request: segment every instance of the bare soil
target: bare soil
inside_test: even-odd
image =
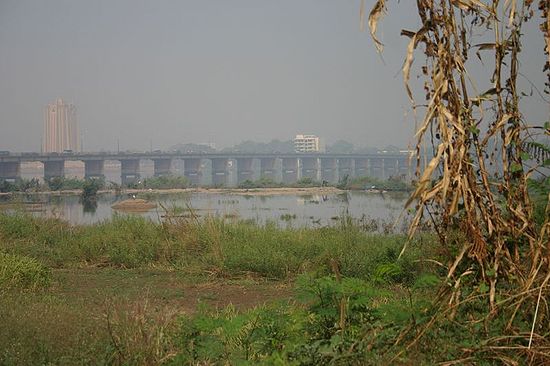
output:
[[[127,200],[121,201],[114,204],[111,207],[116,210],[132,212],[140,212],[149,210],[157,207],[157,204],[141,199],[129,199]]]
[[[107,268],[83,268],[79,269],[54,270],[54,285],[47,291],[52,295],[61,297],[70,302],[82,302],[84,308],[88,308],[93,312],[95,307],[102,307],[105,302],[118,298],[131,302],[147,299],[158,308],[165,308],[171,312],[191,314],[195,312],[200,303],[216,308],[221,308],[231,304],[238,309],[246,309],[267,303],[291,298],[293,292],[290,283],[246,276],[246,277],[226,279],[212,278],[205,275],[193,276],[175,271],[148,269],[139,269],[131,270]]]

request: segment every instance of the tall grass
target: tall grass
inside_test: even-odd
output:
[[[328,262],[338,261],[343,275],[365,278],[372,276],[379,265],[396,262],[398,253],[406,239],[403,235],[381,235],[364,232],[356,225],[343,225],[339,227],[282,229],[272,224],[260,226],[243,222],[229,223],[219,219],[210,217],[199,220],[181,220],[159,223],[135,216],[116,216],[110,220],[90,226],[72,226],[59,220],[38,218],[23,214],[8,215],[0,213],[0,249],[8,253],[35,258],[53,267],[66,267],[86,265],[132,268],[143,266],[164,266],[176,269],[202,268],[222,275],[249,272],[272,278],[287,278],[303,272],[315,270],[328,271]],[[412,260],[421,256],[420,250],[429,249],[429,244],[423,247],[419,244],[398,262],[412,270]],[[431,243],[431,239],[420,237],[419,241]]]
[[[51,278],[51,273],[49,269],[34,259],[18,255],[8,254],[0,252],[0,290],[23,289],[34,289],[46,287],[50,284]]]

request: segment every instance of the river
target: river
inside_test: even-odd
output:
[[[262,224],[272,222],[280,226],[305,227],[325,226],[338,224],[343,215],[368,223],[378,222],[387,224],[394,221],[400,214],[407,197],[406,193],[373,193],[354,191],[323,194],[294,193],[286,194],[260,194],[227,192],[213,192],[157,193],[144,192],[136,193],[136,197],[156,203],[158,207],[142,212],[123,212],[113,209],[112,205],[123,200],[132,199],[132,194],[116,195],[112,193],[100,194],[95,205],[83,205],[78,195],[20,195],[0,197],[0,210],[24,210],[39,216],[60,218],[74,224],[91,224],[108,219],[116,215],[139,215],[156,221],[163,220],[166,216],[177,217],[189,217],[193,215],[198,217],[215,216],[230,220],[247,220]]]

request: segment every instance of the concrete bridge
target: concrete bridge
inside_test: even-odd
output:
[[[15,180],[21,176],[21,162],[41,162],[44,166],[44,179],[65,176],[65,161],[82,161],[84,165],[84,174],[86,178],[94,178],[104,177],[104,169],[105,161],[119,161],[121,166],[121,184],[128,184],[138,181],[141,177],[140,160],[153,160],[155,177],[172,174],[172,161],[177,160],[183,161],[183,173],[193,185],[199,185],[203,171],[203,162],[210,161],[213,185],[224,185],[228,183],[229,172],[236,164],[237,181],[253,180],[254,175],[274,179],[281,175],[283,183],[293,183],[302,178],[307,178],[334,183],[346,175],[350,177],[369,176],[385,179],[398,176],[407,179],[411,177],[408,153],[350,154],[312,153],[194,153],[161,152],[141,153],[70,153],[62,154],[52,153],[48,154],[34,153],[11,153],[1,152],[0,157],[0,180]]]

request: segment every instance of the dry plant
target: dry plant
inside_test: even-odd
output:
[[[160,364],[174,357],[176,353],[173,337],[175,313],[164,309],[155,309],[150,302],[147,292],[143,299],[137,302],[121,301],[109,301],[105,303],[105,311],[103,315],[107,332],[110,338],[113,349],[113,353],[109,363],[116,365],[149,365]]]
[[[544,337],[550,328],[550,250],[550,208],[547,204],[542,224],[536,224],[533,215],[533,203],[528,193],[527,180],[541,166],[527,167],[527,161],[549,159],[548,145],[540,144],[540,137],[549,136],[548,122],[543,126],[530,126],[524,119],[519,107],[522,94],[518,87],[519,57],[522,47],[522,26],[540,16],[546,56],[543,72],[550,72],[550,0],[541,0],[537,6],[530,0],[417,0],[416,5],[421,25],[416,31],[402,30],[401,34],[410,38],[402,71],[406,90],[416,115],[420,106],[415,101],[409,80],[415,54],[424,53],[423,63],[418,70],[423,76],[426,97],[425,112],[416,132],[416,187],[407,205],[415,203],[417,211],[409,230],[412,236],[425,215],[435,221],[440,241],[447,247],[453,245],[452,230],[462,233],[460,247],[448,265],[447,281],[437,301],[439,311],[423,330],[413,337],[412,344],[422,337],[427,328],[443,316],[451,321],[461,306],[473,301],[486,301],[486,310],[482,319],[467,320],[485,324],[486,330],[497,317],[508,319],[501,337],[488,339],[484,352],[491,351],[494,359],[511,364],[516,362],[503,354],[507,351],[522,352],[534,363],[550,363],[550,339]],[[492,87],[480,94],[468,68],[488,56],[494,63],[492,73],[486,77]],[[368,24],[377,49],[381,51],[383,46],[376,34],[378,22],[386,11],[386,0],[377,0],[368,17]],[[422,165],[420,156],[426,145],[434,148],[428,164]],[[530,323],[530,330],[521,329],[517,324],[519,316]],[[364,0],[361,1],[361,19],[365,19]],[[474,44],[480,33],[484,43]],[[550,86],[550,73],[546,86],[546,93]]]

